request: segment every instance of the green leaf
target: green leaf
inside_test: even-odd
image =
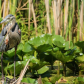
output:
[[[52,36],[52,43],[57,46],[60,47],[60,48],[65,46],[65,42],[64,38],[60,35],[56,35]]]
[[[35,57],[33,56],[28,56],[26,53],[23,57],[23,59],[24,61],[30,59],[32,63],[39,64],[40,61]]]
[[[52,45],[51,35],[49,34],[43,34],[43,35],[35,37],[29,40],[28,43],[35,49],[37,49],[39,46],[47,44],[50,45]]]
[[[77,77],[77,80],[80,81],[84,82],[84,77]]]
[[[45,66],[44,66],[38,70],[37,71],[38,74],[42,74],[49,70],[49,67]]]
[[[76,57],[76,60],[79,62],[84,62],[84,55]]]
[[[23,44],[21,42],[18,46],[17,51],[20,50],[24,49],[23,48]]]
[[[53,48],[53,50],[54,52],[60,50],[58,49],[60,48],[57,47]]]
[[[51,83],[52,83],[56,84],[54,83],[59,80],[62,76],[63,75],[52,75],[50,78]]]
[[[8,77],[6,78],[13,79],[13,76],[9,75],[5,77]]]
[[[28,52],[32,51],[32,47],[27,43],[29,42],[25,42],[24,46],[22,51],[24,52]]]
[[[23,69],[27,62],[28,61],[18,61],[17,63],[16,61],[15,70],[17,74],[20,74],[21,70]],[[14,74],[14,63],[10,65],[9,64],[6,68],[5,66],[5,69],[4,69],[6,73],[9,72],[12,74]]]
[[[60,51],[54,52],[52,50],[51,54],[57,59],[64,63],[65,63],[70,60],[74,58],[74,56],[72,55],[68,56],[70,55],[65,56],[67,55],[63,55],[65,54]]]
[[[10,50],[9,50],[6,52],[4,53],[9,57],[13,57],[15,54],[15,48],[14,48]]]
[[[69,48],[69,41],[65,42],[65,50],[68,50]]]
[[[23,44],[21,42],[18,46],[16,53],[17,54],[21,54],[22,56]]]
[[[52,46],[48,44],[46,44],[38,46],[36,50],[40,52],[44,52],[50,49],[52,49]]]
[[[44,84],[51,84],[53,83],[48,82],[44,82]]]
[[[84,41],[79,41],[75,43],[80,49],[82,49],[83,54],[84,52]]]
[[[31,78],[23,78],[21,82],[27,83],[31,83],[34,84],[36,80]]]
[[[11,48],[13,49],[9,50],[6,52],[4,54],[11,58],[14,56],[15,56],[15,48]],[[21,42],[18,46],[16,54],[20,53],[19,54],[21,53],[19,52],[21,52],[23,48],[23,44]]]

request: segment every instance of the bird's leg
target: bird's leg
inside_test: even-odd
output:
[[[3,54],[2,52],[1,58],[1,62],[2,74],[2,79],[4,79],[3,68]]]
[[[15,77],[15,65],[16,59],[15,61],[16,54],[17,46],[15,47],[15,51],[14,62],[14,79]]]

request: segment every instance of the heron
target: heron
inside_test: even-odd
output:
[[[2,75],[2,79],[4,79],[3,66],[3,52],[7,52],[6,51],[11,49],[14,48],[15,48],[15,52],[14,61],[14,79],[15,77],[15,58],[18,44],[20,43],[21,39],[21,31],[18,24],[17,24],[15,16],[11,14],[10,14],[6,16],[0,23],[1,24],[5,23],[6,24],[4,28],[2,30],[0,34],[0,52],[2,52],[1,57],[1,61]]]

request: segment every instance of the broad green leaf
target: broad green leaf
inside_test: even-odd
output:
[[[42,77],[42,81],[45,82],[49,82],[49,79],[46,75],[43,79]]]
[[[27,54],[23,56],[23,60],[26,61],[24,60],[29,60],[30,59],[32,63],[40,64],[38,63],[40,62],[36,57],[32,56],[28,56]]]
[[[50,82],[44,82],[44,84],[53,84]]]
[[[17,74],[15,75],[20,74],[21,70],[23,69],[27,62],[28,61],[18,61],[17,63],[16,61],[15,69]],[[6,66],[4,70],[5,70],[6,74],[8,71],[12,74],[14,74],[14,62],[13,64]]]
[[[34,84],[36,80],[28,77],[29,78],[23,78],[21,82],[29,83]]]
[[[49,52],[43,52],[39,54],[38,59],[40,59],[41,61],[45,60],[44,61],[51,63],[49,64],[53,64],[56,59],[51,53],[51,51],[47,51]]]
[[[55,84],[55,82],[59,80],[62,76],[63,75],[55,75],[55,74],[51,76],[50,79],[51,83]]]
[[[21,43],[20,43],[17,48],[17,50],[16,54],[21,54],[22,55],[23,44]]]
[[[84,52],[84,41],[79,41],[75,43],[80,49],[82,49],[83,54]]]
[[[17,51],[20,50],[24,49],[23,48],[23,44],[21,42],[18,46]]]
[[[60,51],[55,52],[51,51],[53,52],[51,54],[57,59],[64,63],[65,63],[70,60],[74,58],[73,55],[69,55],[71,56],[67,55],[68,56],[65,55]]]
[[[84,82],[84,77],[77,77],[77,80],[80,81]]]
[[[44,52],[50,49],[52,49],[52,46],[48,44],[46,44],[38,46],[36,50],[39,52]]]
[[[5,77],[8,77],[6,78],[13,79],[13,76],[9,75]]]
[[[60,50],[58,49],[60,48],[57,47],[53,48],[53,50],[54,52]]]
[[[45,66],[44,66],[38,70],[37,71],[38,74],[42,74],[49,70],[49,67]]]
[[[65,42],[65,50],[68,50],[69,48],[69,41]]]
[[[35,49],[36,49],[40,46],[45,44],[52,45],[51,35],[49,34],[43,34],[43,35],[32,38],[28,41],[29,44]]]
[[[22,51],[24,52],[28,52],[32,51],[32,47],[27,43],[29,42],[25,42],[24,46]]]
[[[24,61],[30,59],[30,68],[34,70],[38,70],[42,65],[43,67],[44,62],[41,63],[41,61],[37,59],[37,58],[33,56],[28,56],[27,54],[23,56],[23,59]],[[46,64],[47,64],[47,63],[46,62]]]
[[[65,45],[65,41],[63,37],[59,35],[56,35],[52,36],[52,43],[57,46],[60,47],[64,47]]]
[[[74,42],[70,41],[70,48],[73,48],[73,43]]]
[[[15,56],[15,48],[11,48],[13,49],[9,50],[6,52],[4,54],[11,58],[14,56]],[[23,48],[23,44],[21,42],[18,46],[16,54],[18,53],[19,54]]]
[[[79,62],[84,62],[84,56],[81,52],[82,56],[75,57],[77,58],[75,59]]]
[[[12,57],[15,55],[15,48],[14,48],[10,50],[9,50],[6,52],[5,53],[7,56]]]

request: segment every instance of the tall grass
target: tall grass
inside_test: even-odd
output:
[[[80,6],[79,1],[80,0],[77,1],[78,5],[78,22],[77,33],[77,41],[81,40],[80,39],[79,36],[80,38],[80,19],[79,14],[80,16],[80,11],[79,4]]]
[[[13,0],[12,2],[13,2],[12,14],[16,15],[15,14],[15,13],[17,5],[17,0]]]
[[[73,23],[72,25],[73,21],[74,11],[75,6],[74,8],[75,4],[75,1],[73,0],[70,1],[69,12],[69,18],[68,23],[68,27],[69,31],[68,29],[69,35],[69,41],[72,41],[72,27]]]
[[[43,34],[44,32],[47,33],[51,33],[51,34],[55,33],[56,35],[60,34],[60,35],[64,36],[65,40],[67,40],[75,42],[80,40],[84,40],[84,36],[83,32],[84,34],[83,23],[84,23],[83,18],[84,15],[83,14],[84,8],[83,10],[84,4],[83,6],[84,2],[83,0],[81,3],[81,0],[76,0],[78,1],[74,0],[40,0],[32,1],[32,3],[31,8],[29,2],[31,0],[17,0],[19,1],[15,0],[4,0],[4,8],[2,4],[2,1],[0,0],[0,19],[2,17],[4,18],[7,14],[11,13],[10,14],[16,15],[24,21],[24,22],[25,23],[19,25],[22,26],[24,24],[26,29],[24,29],[23,27],[22,31],[23,29],[25,30],[23,31],[28,30],[28,32],[32,32],[33,33],[28,35],[31,37],[31,35],[38,35],[36,34],[40,35],[39,33]],[[3,8],[3,13],[1,10],[2,10],[1,8]],[[47,29],[48,32],[46,32],[46,27]],[[41,32],[38,30],[41,29]],[[29,34],[25,35],[28,37],[27,35]],[[51,3],[52,1],[52,5]],[[44,6],[45,4],[45,8]],[[45,9],[42,9],[43,8]],[[45,19],[47,20],[44,20]],[[45,22],[42,22],[43,21]],[[33,24],[30,24],[31,23]]]
[[[1,9],[2,5],[1,7],[2,1],[0,0],[0,19],[1,17]]]

